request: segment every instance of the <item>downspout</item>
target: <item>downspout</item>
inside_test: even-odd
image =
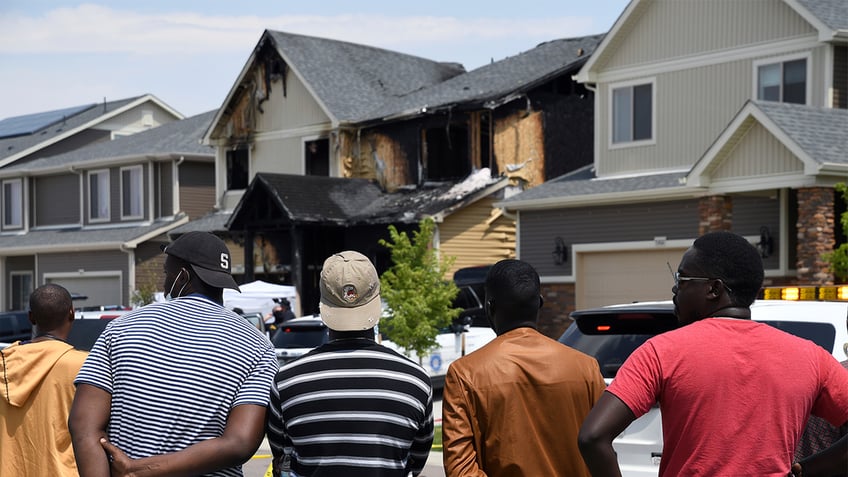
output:
[[[180,185],[179,178],[179,167],[185,160],[184,156],[180,156],[180,158],[174,163],[172,177],[173,175],[173,183],[174,185],[172,193],[172,207],[171,216],[176,216],[181,209],[181,206],[179,198]]]
[[[83,175],[83,171],[77,170],[75,166],[71,165],[68,169],[70,173],[76,174],[80,177],[79,186],[80,194],[79,205],[79,209],[80,213],[78,226],[82,227],[84,223],[85,209],[85,188]]]
[[[133,293],[136,289],[135,257],[134,249],[129,249],[123,242],[120,246],[120,251],[126,253],[128,258],[127,280],[126,289],[128,301],[128,305],[132,306]]]
[[[148,158],[148,185],[147,189],[148,205],[148,222],[153,223],[155,219],[154,202],[154,164],[152,160]]]

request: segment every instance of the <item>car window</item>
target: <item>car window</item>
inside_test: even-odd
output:
[[[776,321],[760,321],[769,325],[791,334],[814,342],[823,348],[829,353],[833,353],[836,331],[833,325],[829,323],[813,322]]]
[[[323,326],[317,325],[315,326],[290,326],[280,328],[274,335],[272,341],[275,348],[313,348],[321,345],[328,341],[328,329]]]
[[[598,362],[604,378],[614,378],[618,370],[633,351],[655,334],[631,334],[609,335],[589,335],[582,333],[578,326],[571,326],[558,341],[591,356],[595,357]]]

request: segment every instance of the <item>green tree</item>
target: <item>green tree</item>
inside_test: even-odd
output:
[[[149,283],[145,283],[132,293],[131,300],[131,304],[135,307],[141,307],[154,302],[157,289],[155,285]]]
[[[389,226],[390,241],[381,239],[379,243],[390,250],[393,265],[381,276],[381,293],[389,308],[387,315],[381,322],[380,329],[395,343],[408,352],[413,351],[420,359],[438,346],[436,338],[440,329],[448,326],[461,310],[451,306],[459,290],[452,281],[446,281],[444,277],[456,257],[441,257],[432,246],[435,224],[431,218],[421,220],[417,231],[413,231],[411,239],[405,232],[399,232],[393,225]]]
[[[830,268],[837,282],[844,282],[848,281],[848,243],[842,243],[832,252],[823,254],[822,258],[830,264]],[[835,191],[848,206],[848,186],[844,183],[838,183],[834,185]],[[840,217],[840,224],[843,232],[848,230],[848,212],[843,212]]]

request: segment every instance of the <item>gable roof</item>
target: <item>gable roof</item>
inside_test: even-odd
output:
[[[495,107],[516,98],[521,94],[555,77],[576,69],[588,59],[602,40],[603,34],[553,40],[541,44],[530,50],[453,77],[435,85],[401,96],[371,112],[371,120],[388,116],[401,117],[459,105]]]
[[[273,223],[277,225],[282,224],[354,226],[368,224],[416,223],[424,217],[447,212],[489,194],[507,185],[508,178],[489,179],[489,169],[483,169],[465,181],[457,183],[443,183],[405,189],[392,193],[384,193],[372,180],[266,173],[257,173],[227,223],[227,229],[242,229],[248,223],[252,226]],[[270,211],[265,205],[277,209]]]
[[[24,171],[31,173],[45,173],[68,169],[70,165],[79,166],[107,162],[117,162],[128,159],[178,158],[182,156],[203,157],[214,159],[215,152],[211,147],[201,145],[200,139],[217,110],[212,110],[192,117],[164,124],[132,135],[120,137],[110,141],[96,143],[58,155],[46,157],[19,164],[13,164],[0,170],[0,177],[19,174]]]
[[[791,151],[803,164],[804,174],[810,176],[822,174],[848,174],[848,110],[816,107],[796,104],[749,100],[741,109],[713,144],[695,164],[687,177],[687,182],[696,186],[706,183],[705,178],[712,164],[722,159],[728,151],[733,149],[741,139],[740,132],[744,132],[747,128],[746,124],[751,120],[758,122],[773,136]]]
[[[810,178],[819,175],[844,176],[848,171],[848,110],[816,107],[794,104],[759,101],[748,101],[710,148],[689,171],[684,171],[611,178],[596,178],[591,165],[554,179],[495,204],[511,210],[524,210],[653,200],[669,200],[677,198],[693,198],[709,191],[709,173],[711,165],[733,150],[742,137],[739,133],[746,131],[748,121],[754,119],[790,150],[804,165],[804,178],[782,178],[796,184],[809,183]],[[758,187],[773,188],[778,185],[774,177],[759,185],[751,184],[751,178],[744,179],[746,190],[754,190]]]
[[[47,113],[58,113],[53,115],[61,118],[60,122],[51,122],[33,130],[27,130],[28,134],[23,134],[10,137],[0,138],[0,167],[5,166],[19,159],[33,154],[40,150],[83,131],[95,127],[111,118],[148,101],[153,102],[176,117],[182,119],[182,115],[151,94],[97,104],[83,105],[77,107],[9,118],[3,120],[21,120],[30,117]],[[67,111],[67,116],[59,113]]]
[[[224,101],[223,106],[203,137],[206,143],[228,106],[234,99],[242,83],[246,78],[264,45],[269,43],[284,61],[289,69],[298,77],[334,124],[360,122],[378,104],[384,103],[395,97],[442,81],[465,71],[461,65],[454,63],[445,63],[374,47],[335,40],[270,30],[265,30]]]
[[[848,38],[848,3],[844,0],[784,0],[794,9],[818,29],[821,41],[827,41],[837,37]]]

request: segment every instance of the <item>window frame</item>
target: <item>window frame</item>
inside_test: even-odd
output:
[[[656,77],[652,77],[613,83],[609,85],[607,96],[608,98],[608,110],[609,118],[607,126],[608,128],[608,149],[616,149],[654,145],[656,144],[657,134],[656,120],[657,116],[656,100],[657,96]],[[632,91],[636,86],[651,85],[651,137],[647,139],[634,140],[615,142],[615,127],[616,113],[614,100],[615,92],[622,89],[628,88]],[[631,93],[631,105],[630,132],[632,137],[634,121],[633,120],[633,99]]]
[[[759,71],[761,67],[773,65],[780,65],[780,98],[779,103],[785,103],[783,96],[785,86],[783,75],[785,63],[800,60],[805,60],[805,101],[802,105],[812,105],[812,54],[808,50],[807,52],[770,57],[756,60],[752,62],[752,93],[751,98],[757,101],[769,101],[771,100],[760,99],[758,94],[759,90]],[[787,104],[799,104],[797,103],[786,103]]]
[[[142,219],[144,216],[144,171],[142,165],[120,167],[120,207],[122,220],[129,220]],[[139,190],[135,191],[130,187],[131,200],[133,195],[137,198],[139,210],[137,214],[125,214],[125,188],[124,173],[129,171],[131,187],[133,181],[133,171],[138,171],[137,184]],[[132,208],[132,201],[130,205]]]
[[[97,169],[88,171],[86,177],[87,214],[88,222],[91,223],[98,223],[109,222],[111,218],[110,189],[111,174],[109,169]],[[98,213],[97,217],[92,215],[91,178],[93,176],[100,176],[105,177],[104,185],[107,199],[106,201],[105,216],[101,217]],[[98,197],[101,188],[100,180],[98,180]]]
[[[2,202],[3,207],[2,212],[2,229],[7,230],[22,229],[24,225],[24,186],[22,178],[6,179],[2,181],[2,191],[3,195]],[[18,223],[12,223],[8,222],[9,217],[7,217],[6,211],[7,207],[6,200],[6,186],[18,184],[17,194],[13,195],[17,200],[17,205],[13,204],[13,207],[18,211]]]

